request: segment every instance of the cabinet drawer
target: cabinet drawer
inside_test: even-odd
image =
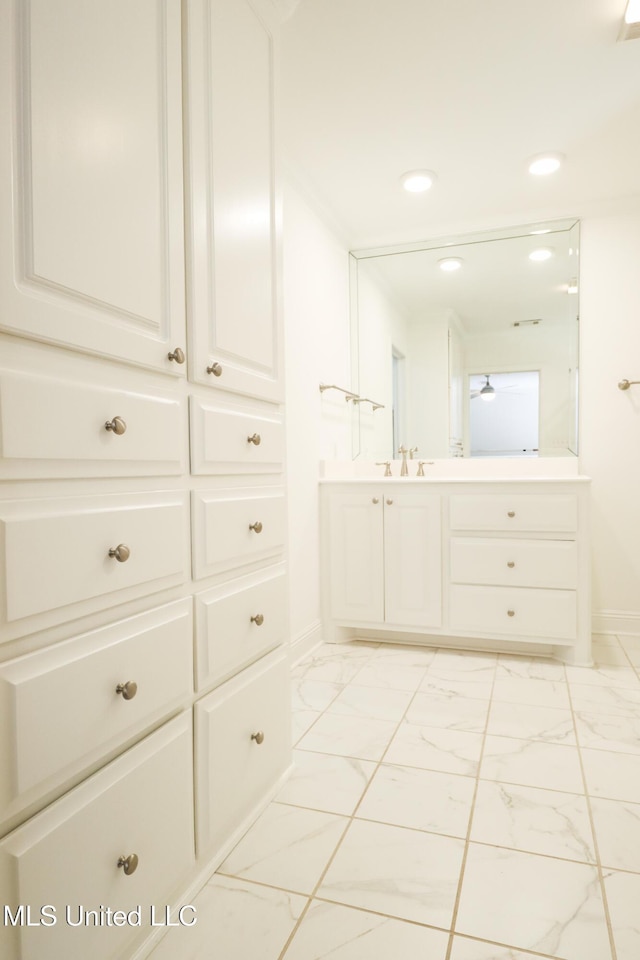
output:
[[[197,639],[197,688],[201,689],[222,680],[284,641],[286,634],[287,611],[286,596],[286,574],[280,565],[271,572],[235,580],[220,587],[195,595]]]
[[[575,541],[536,540],[497,538],[490,539],[453,537],[451,541],[450,570],[452,583],[485,584],[575,589],[577,585],[577,545]]]
[[[0,728],[0,762],[5,774],[0,782],[0,820],[14,813],[74,775],[167,714],[191,693],[193,681],[192,660],[192,620],[190,600],[181,600],[4,664],[0,669],[0,715],[5,719]],[[117,687],[128,682],[130,686],[118,694]]]
[[[5,461],[2,465],[2,475],[16,478],[37,476],[60,477],[160,475],[179,474],[183,468],[186,439],[186,412],[182,399],[166,391],[148,391],[117,389],[65,377],[0,370],[0,454]],[[106,423],[112,424],[115,429],[106,429]]]
[[[282,418],[276,413],[267,414],[260,408],[251,409],[226,405],[191,397],[191,453],[192,473],[197,474],[279,472],[283,469],[284,435]]]
[[[4,563],[6,580],[5,619],[10,623],[32,615],[63,608],[75,603],[96,598],[95,609],[107,606],[118,593],[124,599],[145,595],[166,586],[182,582],[187,577],[187,497],[181,492],[154,493],[25,501],[7,501],[0,506],[1,555],[0,566]],[[121,562],[108,553],[122,545],[129,549],[129,558]],[[70,618],[66,610],[63,619]]]
[[[283,492],[280,488],[241,488],[243,489],[205,492],[195,491],[193,495],[193,530],[194,578],[198,579],[219,572],[273,556],[283,551],[285,542],[285,508]]]
[[[290,763],[289,696],[289,671],[286,653],[278,649],[198,702],[195,707],[196,759],[196,828],[198,856],[220,847],[259,803],[266,793],[286,771]]]
[[[453,530],[521,531],[547,531],[572,532],[577,530],[577,498],[571,494],[540,494],[498,493],[500,494],[454,495],[450,497],[450,525]]]
[[[192,775],[190,717],[183,713],[9,835],[0,845],[0,887],[4,902],[15,912],[19,905],[30,905],[34,921],[39,919],[42,905],[55,906],[57,922],[54,926],[21,926],[0,928],[0,936],[4,937],[2,956],[8,960],[64,960],[83,956],[98,960],[124,956],[128,943],[138,935],[136,926],[71,926],[65,920],[67,904],[73,921],[78,921],[79,909],[100,911],[106,907],[129,912],[141,905],[141,928],[149,928],[150,906],[168,904],[193,862]],[[138,858],[138,868],[127,876],[117,860],[135,854]]]
[[[477,634],[489,633],[575,640],[577,628],[577,604],[575,591],[481,586],[452,585],[450,589],[450,625],[453,630],[457,629]]]

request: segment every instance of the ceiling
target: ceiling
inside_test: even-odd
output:
[[[277,0],[287,17],[283,25],[281,57],[281,137],[287,174],[333,225],[349,248],[354,249],[565,216],[585,216],[640,193],[640,40],[616,42],[627,0],[374,0]],[[526,170],[528,158],[545,151],[562,152],[567,159],[558,174],[534,178]],[[406,194],[398,181],[403,172],[424,167],[437,173],[437,181],[426,194]]]

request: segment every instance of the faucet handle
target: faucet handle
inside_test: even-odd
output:
[[[416,475],[418,477],[425,477],[424,470],[424,464],[433,465],[435,461],[426,461],[418,460],[418,469]]]
[[[385,471],[383,476],[388,477],[392,476],[390,464],[390,461],[386,461],[382,462],[376,462],[376,465],[380,465],[385,466]]]
[[[409,449],[409,453],[410,459],[413,459],[413,454],[418,451],[418,447],[416,446],[413,447]]]
[[[401,445],[398,450],[398,454],[399,453],[404,456],[408,453],[408,449],[403,445]]]

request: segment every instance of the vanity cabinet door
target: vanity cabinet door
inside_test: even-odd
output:
[[[181,2],[70,0],[7,1],[0,4],[0,117],[3,133],[0,143],[0,297],[3,304],[2,329],[184,377],[185,367],[168,359],[168,353],[185,344],[181,56]]]
[[[331,561],[329,574],[330,606],[332,618],[345,621],[381,622],[384,618],[384,554],[383,531],[383,493],[375,491],[364,493],[336,493],[331,496],[329,502],[329,541],[331,545]]]
[[[389,624],[426,627],[440,627],[442,620],[441,500],[438,495],[394,493],[385,498],[384,511],[385,579],[385,621]]]

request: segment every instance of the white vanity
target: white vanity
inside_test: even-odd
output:
[[[554,655],[573,664],[591,664],[590,584],[588,538],[589,478],[578,476],[484,476],[463,462],[457,470],[436,471],[424,478],[396,477],[366,476],[327,476],[321,483],[325,639],[332,641],[363,638],[444,646]]]

